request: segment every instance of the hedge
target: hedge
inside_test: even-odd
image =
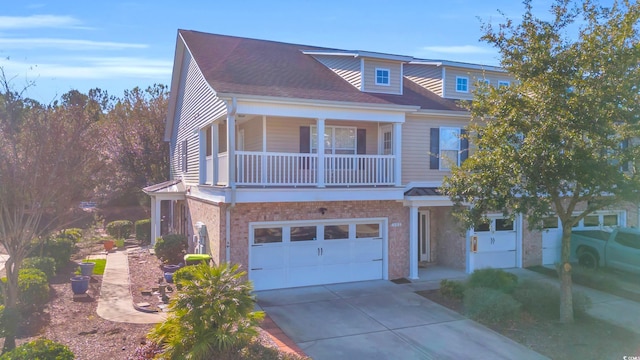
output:
[[[128,220],[118,220],[110,222],[106,226],[106,232],[111,236],[117,239],[125,239],[129,238],[133,230],[133,223]]]

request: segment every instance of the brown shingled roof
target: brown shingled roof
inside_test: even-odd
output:
[[[362,92],[309,55],[302,54],[302,50],[336,50],[318,47],[205,33],[187,30],[178,30],[207,81],[216,92],[223,93],[333,101],[356,102],[385,105],[402,105],[419,106],[424,109],[461,111],[453,101],[443,99],[405,78],[404,95],[393,95],[369,93]]]

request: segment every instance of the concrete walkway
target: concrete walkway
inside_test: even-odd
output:
[[[415,284],[397,284],[387,281],[362,282],[256,292],[258,303],[282,330],[293,339],[304,352],[315,360],[332,359],[427,359],[431,358],[490,359],[545,359],[547,358],[483,326],[429,300],[415,293]]]
[[[133,299],[130,290],[128,259],[127,251],[116,251],[106,255],[107,260],[104,274],[102,280],[101,292],[97,308],[97,314],[101,317],[110,321],[143,324],[158,323],[166,320],[166,313],[147,313],[136,310],[133,306]]]

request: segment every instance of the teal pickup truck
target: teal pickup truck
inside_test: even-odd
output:
[[[633,228],[620,228],[610,232],[598,230],[580,231],[573,231],[571,237],[571,256],[573,260],[577,260],[579,264],[587,268],[607,267],[634,273],[640,273],[640,230]]]

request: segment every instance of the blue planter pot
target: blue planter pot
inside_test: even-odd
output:
[[[90,277],[89,276],[85,276],[79,275],[81,276],[74,276],[70,279],[73,293],[77,295],[84,294],[88,290],[89,286]]]
[[[90,276],[93,274],[93,270],[95,266],[95,263],[91,262],[82,262],[84,263],[79,263],[78,265],[80,268],[82,277],[83,276]]]
[[[167,283],[173,283],[173,273],[171,272],[165,272],[164,275],[164,277]]]
[[[163,265],[163,271],[166,273],[173,273],[182,267],[179,265]]]

